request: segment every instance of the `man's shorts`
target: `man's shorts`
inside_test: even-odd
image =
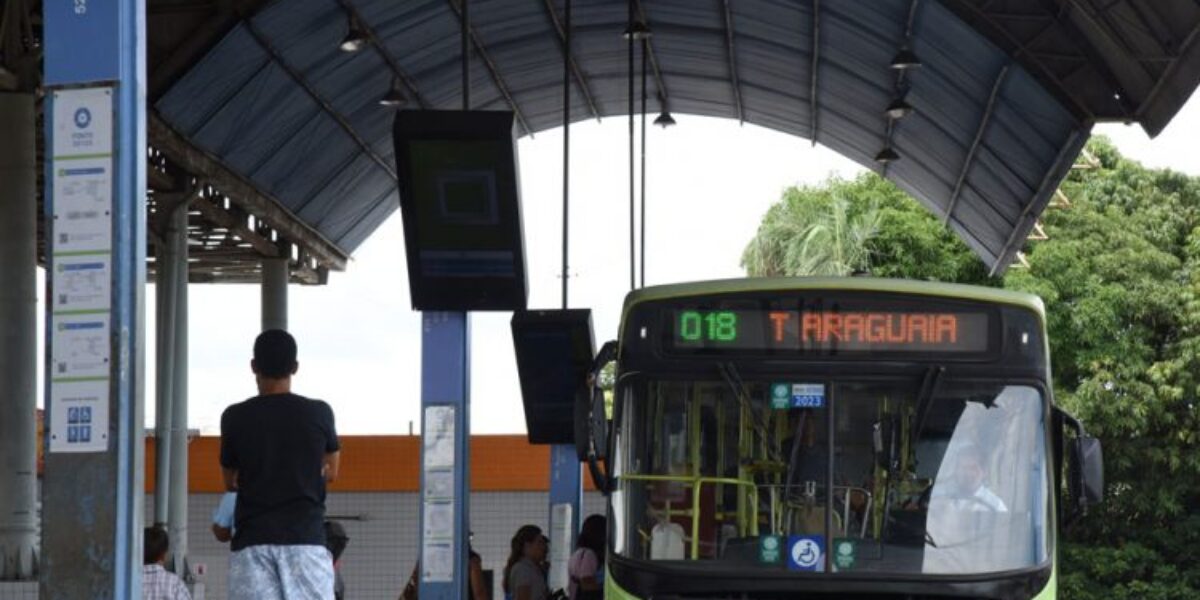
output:
[[[242,549],[231,554],[228,587],[230,600],[334,600],[334,572],[332,556],[324,546],[312,545],[259,545]]]

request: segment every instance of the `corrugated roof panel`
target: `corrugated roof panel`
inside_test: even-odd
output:
[[[641,6],[652,29],[657,33],[659,24],[669,24],[673,26],[714,31],[721,31],[724,26],[720,2],[696,2],[692,0],[656,0],[652,2],[642,2]],[[627,11],[621,2],[619,14],[623,20]]]
[[[863,31],[864,37],[870,37],[877,43],[885,43],[894,47],[902,41],[909,10],[912,5],[911,0],[877,0],[869,2],[863,2],[852,0],[827,0],[821,3],[819,18],[823,33],[827,25],[839,22],[850,24]],[[894,48],[888,57],[894,53]]]
[[[883,143],[883,131],[879,130],[878,135],[863,129],[860,123],[824,106],[820,106],[818,113],[818,130],[817,141],[822,145],[834,150],[869,169],[876,170],[878,166],[872,159]]]
[[[1011,229],[997,220],[995,213],[986,207],[986,203],[971,190],[964,190],[963,196],[956,205],[954,209],[954,219],[970,229],[972,235],[983,243],[991,255],[998,255]]]
[[[1036,182],[1025,179],[1013,161],[1006,158],[1002,159],[989,145],[983,143],[975,155],[974,161],[977,166],[983,170],[983,176],[989,179],[983,183],[986,189],[994,189],[998,192],[997,196],[1014,206],[1021,206],[1023,199],[1031,197],[1036,191]],[[1007,157],[1017,158],[1022,153],[1005,150]]]
[[[342,237],[343,243],[350,247],[357,247],[361,244],[393,213],[399,208],[399,200],[398,193],[393,191],[376,203],[375,207],[365,215],[350,229]]]
[[[397,2],[390,0],[377,0],[358,5],[360,12],[374,28],[389,53],[415,82],[419,90],[431,104],[431,108],[457,107],[460,95],[461,71],[460,49],[458,20],[445,1],[425,1]],[[473,89],[480,89],[482,81],[487,75],[483,72],[483,66],[476,57],[472,62]]]
[[[668,28],[664,26],[661,34],[657,33],[653,39],[655,52],[661,65],[669,65],[669,72],[682,76],[720,79],[729,81],[727,54],[723,34],[720,30],[686,30],[674,28]],[[610,67],[619,72],[625,73],[626,65],[620,59]],[[732,91],[727,100],[732,103]],[[623,48],[620,57],[624,59],[625,53]]]
[[[352,224],[347,222],[368,211],[375,199],[396,188],[394,180],[382,173],[371,158],[360,155],[347,164],[340,167],[337,173],[315,192],[313,199],[297,212],[299,216],[336,238],[350,228]]]
[[[285,146],[294,134],[321,112],[319,105],[303,92],[279,66],[272,63],[239,89],[208,121],[193,134],[193,141],[224,158],[227,164],[243,173],[252,173],[264,162]]]
[[[1035,190],[1044,172],[1046,160],[1053,160],[1053,156],[1042,153],[1040,144],[1031,133],[1019,136],[1014,133],[1011,127],[1005,126],[1005,120],[1001,117],[1004,109],[1000,104],[992,117],[987,136],[988,140],[987,149],[1005,163],[1006,168],[1020,176],[1025,186]],[[1040,149],[1038,151],[1032,150],[1030,146]]]
[[[940,2],[918,2],[910,44],[924,65],[906,74],[902,87],[888,63],[904,41],[911,0],[826,0],[820,3],[817,141],[872,169],[881,170],[872,158],[887,142],[884,106],[902,92],[917,111],[895,125],[891,142],[902,157],[886,174],[937,214],[945,214],[959,178],[964,176],[951,224],[986,261],[1011,252],[1063,173],[1089,125],[1075,106],[1064,106],[1063,90],[1046,88],[1046,73],[1029,74],[1026,55],[1010,56],[1009,40],[981,34],[957,8]],[[269,66],[262,50],[239,24],[156,103],[165,120],[309,219],[326,235],[352,249],[394,207],[379,199],[391,193],[391,177],[322,109],[275,66]],[[390,162],[390,111],[375,104],[393,79],[392,67],[372,48],[349,55],[335,49],[346,28],[345,12],[329,0],[278,0],[253,17],[254,25],[375,154]],[[811,137],[812,4],[780,0],[744,0],[730,4],[740,97],[746,121]],[[656,0],[642,4],[654,36],[650,41],[673,112],[737,118],[723,2]],[[491,59],[533,131],[561,125],[562,53],[545,1],[479,0],[472,4],[473,24]],[[354,7],[381,38],[385,48],[432,108],[457,109],[461,100],[458,18],[446,0],[353,0]],[[627,108],[626,4],[609,0],[574,0],[574,55],[601,115],[623,115]],[[479,55],[472,62],[473,108],[509,108]],[[593,118],[572,75],[572,118]],[[999,73],[1008,66],[978,146],[971,152]],[[1060,81],[1095,82],[1096,69],[1089,65],[1076,80],[1062,73]],[[657,78],[649,78],[650,111],[659,110]]]
[[[1035,82],[1023,68],[1011,69],[1006,81],[1005,92],[1002,97],[1003,101],[997,104],[993,117],[1001,127],[1007,128],[1026,150],[1041,159],[1050,160],[1057,154],[1061,141],[1074,129],[1076,121],[1060,104]]]
[[[788,61],[778,60],[778,47],[750,39],[739,39],[736,49],[739,77],[742,82],[755,83],[763,87],[768,87],[798,99],[807,99],[810,95],[811,73],[810,61]]]
[[[311,11],[284,10],[287,6],[279,2],[255,18],[255,26],[266,36],[272,39],[272,45],[287,65],[301,75],[322,103],[326,103],[338,114],[345,118],[360,136],[375,138],[378,130],[386,131],[392,109],[378,105],[378,100],[390,88],[391,78],[385,63],[373,52],[344,53],[327,51],[329,47],[335,47],[347,30],[344,15],[340,9],[325,10],[325,3],[311,6]],[[314,103],[318,101],[292,80],[292,87]],[[284,143],[290,143],[297,128],[279,129],[285,134]],[[306,13],[310,18],[300,18]]]
[[[777,0],[770,0],[751,5],[743,2],[731,2],[730,6],[737,35],[735,44],[740,46],[745,38],[769,43],[789,52],[806,54],[810,51],[812,43],[812,33],[811,2],[781,2]]]
[[[521,106],[527,119],[534,123],[552,123],[556,121],[561,124],[562,118],[561,104],[562,90],[561,74],[559,80],[548,84],[541,89],[520,91],[516,95],[517,101]],[[590,119],[592,113],[583,99],[578,87],[572,78],[571,89],[571,110],[572,120]],[[651,81],[648,105],[653,117],[657,114],[658,108],[654,96],[653,85]]]
[[[973,231],[957,219],[953,217],[949,223],[949,228],[953,232],[986,264],[992,265],[1000,256],[986,244],[977,237],[977,232]]]
[[[320,115],[304,126],[283,151],[268,160],[251,178],[295,212],[299,212],[303,207],[304,199],[327,180],[335,176],[340,168],[361,151],[353,141],[331,117]]]
[[[936,71],[946,80],[948,88],[958,87],[962,92],[974,96],[987,96],[994,82],[994,76],[1006,59],[1005,54],[996,46],[976,32],[952,14],[939,2],[920,2],[913,27],[914,33],[912,48],[924,64],[936,65]]]
[[[736,112],[731,103],[726,103],[720,100],[715,100],[711,94],[714,83],[702,82],[681,79],[670,85],[670,89],[681,91],[672,93],[670,107],[673,112],[728,118],[736,118]]]
[[[929,157],[913,147],[901,145],[894,145],[894,150],[901,156],[900,160],[888,164],[886,174],[889,179],[901,186],[913,191],[912,195],[928,208],[936,214],[944,214],[954,182],[947,181],[943,174],[932,170],[929,165]]]
[[[182,78],[176,83],[157,101],[155,108],[177,131],[189,137],[210,120],[216,112],[250,80],[270,63],[269,57],[242,27],[238,26],[224,38]]]
[[[345,239],[353,232],[361,229],[361,225],[365,222],[371,222],[373,214],[391,214],[399,206],[398,193],[394,187],[383,187],[378,196],[371,196],[363,192],[355,191],[355,197],[362,196],[363,200],[330,214],[328,220],[322,223],[322,227],[328,228],[332,232],[340,239]]]
[[[252,23],[270,42],[274,49],[282,55],[290,66],[299,72],[307,74],[319,63],[348,56],[344,53],[329,50],[335,49],[347,31],[347,20],[344,12],[336,2],[328,0],[289,0],[270,3],[252,18]]]

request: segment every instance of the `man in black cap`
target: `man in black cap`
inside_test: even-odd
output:
[[[259,395],[225,409],[221,421],[222,438],[220,460],[227,490],[238,492],[229,579],[229,599],[280,600],[295,598],[332,600],[334,589],[333,560],[327,547],[324,526],[326,483],[332,481],[338,473],[340,447],[330,406],[324,402],[303,397],[291,392],[292,377],[298,369],[296,341],[283,330],[268,330],[256,338],[251,368],[255,374]]]

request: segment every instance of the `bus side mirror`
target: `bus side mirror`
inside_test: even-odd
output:
[[[1100,440],[1091,436],[1084,435],[1071,440],[1072,480],[1072,495],[1079,511],[1084,513],[1089,507],[1100,504],[1103,500],[1104,490],[1103,458]]]
[[[605,391],[593,385],[590,394],[581,394],[577,396],[575,416],[575,442],[577,454],[580,461],[586,464],[596,489],[607,495],[609,487],[609,479],[605,470],[599,464],[607,459],[608,434],[608,423],[606,412]]]
[[[586,461],[592,458],[603,460],[607,458],[608,426],[605,392],[598,387],[592,386],[589,393],[582,393],[577,395],[574,417],[574,435],[577,454],[580,461]]]
[[[598,387],[594,387],[592,395],[591,410],[591,429],[595,455],[597,459],[604,460],[608,458],[607,453],[609,438],[609,423],[607,415],[606,396],[605,391]]]
[[[609,487],[609,478],[600,463],[606,460],[609,441],[609,426],[607,410],[606,394],[601,383],[604,367],[615,360],[618,348],[617,341],[611,341],[604,344],[595,357],[585,389],[576,396],[574,420],[574,436],[577,455],[580,461],[586,463],[597,489],[606,494]]]
[[[585,388],[576,394],[573,419],[574,431],[574,441],[578,459],[583,462],[587,461],[591,444],[590,428],[591,424],[590,414],[591,406],[589,388]]]
[[[1069,497],[1070,512],[1065,517],[1065,523],[1069,524],[1087,512],[1090,507],[1098,505],[1103,501],[1104,489],[1103,458],[1100,439],[1087,434],[1081,422],[1065,411],[1055,408],[1056,421],[1061,429],[1058,435],[1065,444],[1063,448],[1065,456],[1061,457],[1066,463],[1066,486]],[[1075,434],[1064,440],[1067,428]]]

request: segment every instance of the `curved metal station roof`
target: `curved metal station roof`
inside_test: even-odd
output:
[[[647,43],[650,109],[732,118],[811,139],[887,176],[941,218],[996,272],[1005,270],[1098,121],[1138,122],[1153,136],[1166,126],[1200,81],[1200,4],[1190,0],[691,0],[639,0],[634,12],[654,33]],[[168,158],[216,176],[225,195],[237,186],[273,212],[269,223],[323,248],[314,264],[338,267],[320,258],[347,256],[398,207],[390,124],[394,113],[377,102],[397,81],[411,108],[460,108],[459,0],[290,0],[207,3],[194,0],[150,0],[152,145]],[[472,108],[514,110],[522,134],[562,125],[563,0],[472,0]],[[579,120],[628,114],[627,4],[618,0],[573,1],[572,119]],[[355,54],[338,50],[351,20],[361,26],[369,42]],[[901,96],[916,109],[908,116],[890,121],[883,109]],[[892,69],[893,58],[903,47],[919,57],[920,68]],[[885,164],[875,160],[886,146],[901,158]]]

